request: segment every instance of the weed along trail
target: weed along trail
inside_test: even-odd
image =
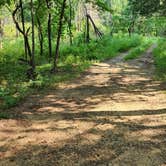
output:
[[[0,166],[109,166],[164,166],[166,163],[166,84],[155,80],[154,77],[154,69],[152,55],[152,47],[149,50],[137,59],[125,61],[126,53],[104,62],[95,64],[78,78],[69,83],[59,85],[59,87],[44,93],[30,96],[26,101],[19,106],[10,110],[12,112],[16,112],[20,117],[7,120],[0,120]]]

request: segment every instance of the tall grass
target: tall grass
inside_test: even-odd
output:
[[[113,38],[110,36],[105,36],[102,40],[98,41],[92,41],[88,44],[73,45],[73,46],[62,45],[61,50],[61,60],[63,61],[69,55],[75,57],[79,57],[84,60],[98,60],[100,61],[105,59],[114,57],[118,52],[123,52],[128,50],[131,48],[138,46],[142,41],[142,37],[136,35],[132,37],[131,38],[127,36],[120,37],[118,36]]]
[[[165,80],[166,80],[166,39],[160,39],[158,43],[158,45],[154,50],[153,52],[154,56],[155,63],[157,75],[161,78]]]
[[[127,56],[126,55],[124,59],[127,60],[131,60],[137,58],[143,54],[141,53],[143,53],[149,48],[152,43],[152,40],[150,39],[144,38],[140,44],[141,45],[139,45],[131,50]]]

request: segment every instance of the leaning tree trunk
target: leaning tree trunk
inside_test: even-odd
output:
[[[88,19],[90,20],[94,29],[94,31],[96,35],[97,36],[101,38],[102,38],[103,34],[104,33],[100,32],[95,23],[89,14],[87,14]]]
[[[58,28],[58,32],[56,44],[55,56],[54,57],[53,69],[50,71],[55,72],[57,71],[57,66],[59,55],[59,49],[61,36],[63,23],[63,19],[66,5],[66,0],[63,0],[63,1],[60,14]]]

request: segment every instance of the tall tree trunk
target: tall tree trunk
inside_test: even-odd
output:
[[[132,20],[132,21],[128,29],[129,36],[131,37],[132,33],[134,33],[135,24],[135,20]]]
[[[69,5],[70,9],[69,13],[70,11],[69,17],[68,26],[69,30],[70,44],[71,46],[73,42],[72,39],[72,5],[71,0],[69,0]]]
[[[84,5],[83,3],[85,12],[86,20],[86,29],[85,27],[86,33],[85,31],[86,37],[85,42],[88,43],[90,42],[90,28],[89,19],[88,15],[89,17],[88,13],[87,8],[85,4]]]
[[[26,31],[25,28],[25,24],[24,13],[23,4],[22,0],[19,0],[21,13],[21,20],[23,32],[25,35]],[[27,60],[27,47],[26,38],[24,35],[24,45],[25,57]]]
[[[58,28],[58,32],[57,36],[56,47],[54,59],[53,69],[50,71],[55,72],[57,71],[57,66],[59,55],[59,49],[61,36],[63,23],[63,19],[66,5],[66,0],[63,0],[63,1],[60,14]]]
[[[32,31],[32,54],[30,64],[31,62],[32,70],[32,75],[34,75],[35,67],[35,58],[34,60],[35,54],[35,34],[34,27],[35,29],[34,20],[34,9],[33,0],[30,1],[31,11],[31,17]]]
[[[51,23],[52,18],[51,11],[50,12],[51,6],[49,0],[45,0],[46,2],[47,8],[49,13],[48,16],[47,26],[48,40],[49,54],[49,59],[53,58],[52,57],[52,38],[51,40],[52,36],[52,30],[51,26],[52,22]]]
[[[90,33],[89,22],[89,18],[87,14],[86,16],[86,42],[89,43],[90,41]]]
[[[36,15],[38,26],[38,35],[40,46],[40,54],[42,57],[43,53],[43,34],[42,29],[41,22],[38,16],[39,15]]]
[[[2,45],[3,33],[3,28],[2,19],[0,17],[0,48],[1,50],[3,46]]]

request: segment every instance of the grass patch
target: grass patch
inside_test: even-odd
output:
[[[127,56],[125,56],[124,60],[131,60],[137,58],[149,48],[152,43],[152,41],[147,39],[141,41],[143,42],[137,47],[131,50]]]
[[[162,79],[166,80],[166,39],[160,39],[158,42],[158,46],[154,49],[153,54],[154,54],[154,58],[156,69],[157,76]]]
[[[0,119],[9,119],[10,117],[10,115],[8,113],[0,112]]]

